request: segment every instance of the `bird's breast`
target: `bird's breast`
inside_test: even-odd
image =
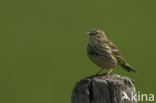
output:
[[[91,61],[102,68],[113,68],[117,65],[117,61],[116,60],[110,52],[108,48],[105,48],[98,45],[93,45],[95,46],[91,45],[88,45],[87,52],[88,50],[88,55]]]

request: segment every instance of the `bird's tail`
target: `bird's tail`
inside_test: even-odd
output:
[[[120,64],[123,68],[129,72],[135,72],[136,74],[136,70],[132,68],[129,64],[125,63],[121,64]]]

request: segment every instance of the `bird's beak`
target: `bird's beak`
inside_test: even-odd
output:
[[[85,32],[90,36],[95,36],[90,32]]]
[[[91,33],[89,32],[85,32],[89,35]]]
[[[85,32],[90,36],[92,36],[91,32]]]
[[[90,32],[85,32],[90,36],[95,36]]]

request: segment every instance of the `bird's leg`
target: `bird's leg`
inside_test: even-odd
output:
[[[102,68],[96,73],[96,75],[100,75],[98,74],[104,69]]]
[[[107,77],[109,77],[110,73],[113,71],[113,67],[112,70],[111,68],[106,76]]]

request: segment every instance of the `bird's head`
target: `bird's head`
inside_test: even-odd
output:
[[[91,40],[95,40],[93,39],[98,40],[106,40],[107,38],[107,37],[104,31],[100,29],[93,29],[88,32],[87,33],[90,37]]]

